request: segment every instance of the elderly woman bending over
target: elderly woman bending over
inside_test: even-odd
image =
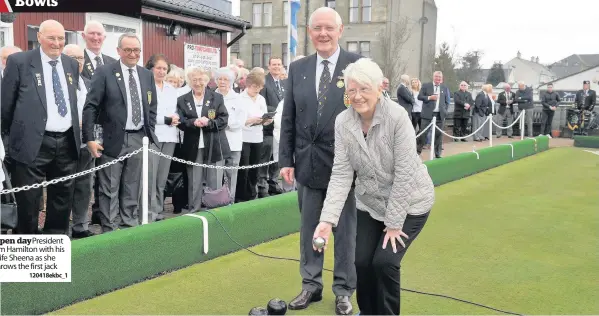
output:
[[[355,187],[357,213],[357,230],[355,254],[355,263],[357,275],[357,300],[361,314],[374,315],[398,315],[400,311],[400,263],[408,248],[423,228],[434,202],[434,186],[425,166],[414,149],[416,145],[415,133],[407,111],[401,106],[382,95],[383,73],[377,64],[368,59],[363,58],[347,66],[344,73],[346,92],[351,106],[337,116],[335,124],[335,155],[333,169],[321,215],[320,222],[315,231],[314,238],[321,237],[325,239],[325,250],[332,229],[337,223],[356,174]]]

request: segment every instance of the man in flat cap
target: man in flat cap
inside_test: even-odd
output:
[[[585,131],[586,125],[584,121],[586,116],[590,115],[590,113],[587,113],[593,111],[597,99],[595,91],[590,89],[590,81],[586,80],[583,83],[583,89],[578,91],[576,95],[575,102],[576,106],[580,111],[581,118],[580,119],[580,128],[579,132],[583,135],[587,135],[587,132]],[[586,113],[584,112],[589,111]]]

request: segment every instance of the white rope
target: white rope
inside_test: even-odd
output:
[[[483,128],[488,121],[491,120],[491,117],[487,117],[487,118],[476,131],[472,132],[471,134],[466,136],[460,137],[453,136],[448,134],[444,131],[438,126],[435,126],[442,134],[453,139],[460,139],[458,140],[465,139],[471,137]]]
[[[416,138],[418,138],[428,130],[433,125],[432,121],[426,128],[419,132],[416,136]]]
[[[524,113],[524,111],[520,111],[520,113],[514,120],[511,124],[505,127],[499,125],[493,121],[492,122],[495,126],[501,129],[506,129],[510,128],[516,124],[520,119]]]
[[[126,155],[114,160],[93,168],[75,174],[69,175],[64,177],[31,185],[26,185],[21,187],[13,188],[9,190],[4,190],[0,191],[0,195],[24,191],[41,187],[45,187],[49,185],[67,181],[75,178],[95,172],[99,170],[115,164],[119,162],[123,161],[141,152],[143,148],[140,148]]]

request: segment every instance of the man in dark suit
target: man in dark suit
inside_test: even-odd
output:
[[[97,67],[101,66],[105,64],[110,64],[116,62],[115,59],[102,53],[102,49],[106,34],[103,24],[94,20],[86,22],[82,36],[85,42],[84,57],[84,67],[80,75],[90,81]],[[92,207],[92,223],[100,224],[99,207],[99,203],[98,199],[99,193],[99,189],[98,172],[95,173],[94,190],[94,203]]]
[[[423,106],[421,114],[421,123],[423,127],[427,127],[432,122],[432,118],[436,116],[436,126],[443,130],[448,108],[448,98],[447,94],[448,88],[442,83],[443,75],[441,71],[436,71],[433,75],[433,82],[423,84],[418,96],[419,100],[423,101]],[[435,129],[435,143],[434,152],[436,158],[441,158],[442,154],[442,141],[443,143],[442,133],[437,129]],[[418,154],[422,153],[422,148],[426,141],[427,133],[423,133],[420,137],[417,148]]]
[[[527,127],[528,135],[529,137],[533,137],[533,117],[534,113],[533,94],[532,88],[526,86],[526,85],[522,80],[518,84],[519,88],[515,94],[515,101],[518,106],[518,111],[525,111],[524,116],[524,126],[520,126],[520,132],[523,133],[525,132],[524,128]]]
[[[338,44],[343,28],[339,14],[331,8],[321,7],[312,14],[308,31],[317,53],[291,63],[289,69],[281,125],[280,148],[279,163],[281,167],[281,174],[287,183],[292,183],[295,174],[297,181],[299,206],[301,213],[300,247],[301,257],[300,271],[303,280],[301,293],[289,303],[289,308],[294,310],[307,308],[310,303],[322,300],[322,280],[323,254],[313,250],[312,239],[314,231],[319,222],[321,212],[332,170],[334,154],[334,124],[336,116],[347,108],[344,104],[344,84],[342,79],[342,72],[348,64],[355,62],[360,56],[341,49]],[[335,242],[334,252],[335,260],[333,291],[336,297],[336,314],[347,315],[352,313],[352,307],[349,297],[353,294],[356,284],[356,273],[354,264],[356,229],[356,216],[355,199],[352,187],[346,202],[337,228],[334,232]]]
[[[76,61],[62,53],[65,43],[65,30],[59,22],[52,20],[42,22],[37,36],[40,44],[40,48],[11,55],[8,59],[5,75],[2,81],[2,131],[10,137],[7,150],[14,164],[12,168],[12,183],[15,188],[75,174],[81,142],[76,90],[79,79],[78,65]],[[73,194],[73,179],[47,186],[46,217],[43,232],[51,234],[68,234],[70,205]],[[42,196],[42,189],[38,188],[15,193],[19,211],[17,229],[19,234],[38,234],[38,214]]]
[[[495,117],[498,125],[504,126],[504,120],[506,120],[508,126],[512,124],[515,117],[514,107],[513,104],[515,103],[516,97],[515,93],[511,91],[511,87],[507,82],[504,86],[504,91],[499,94],[497,100],[499,104],[499,108]],[[508,138],[513,138],[513,128],[509,127],[507,130],[507,134]],[[503,129],[497,127],[496,132],[498,138],[502,137]]]
[[[101,165],[128,154],[142,147],[142,138],[147,135],[151,144],[155,144],[157,140],[154,131],[156,122],[157,106],[156,88],[153,75],[149,70],[137,65],[141,52],[141,42],[135,34],[127,33],[119,38],[117,51],[121,57],[120,61],[97,68],[91,82],[91,86],[83,112],[83,138],[94,158],[98,158]],[[142,159],[142,155],[135,155],[127,159],[99,171],[100,194],[99,199],[102,229],[104,232],[138,225]],[[94,137],[94,124],[101,124],[103,132],[103,140],[101,146]],[[121,223],[116,223],[117,215],[120,215]]]
[[[415,100],[410,88],[407,87],[410,85],[410,80],[409,76],[404,74],[400,78],[400,84],[397,90],[397,96],[398,104],[405,108],[411,121],[412,116],[411,115]]]
[[[71,206],[72,218],[73,222],[71,236],[74,238],[83,238],[95,235],[88,229],[88,209],[92,191],[92,174],[88,174],[76,178],[74,182],[74,192]],[[88,91],[90,87],[90,80],[80,75],[77,87],[77,101],[80,125],[82,121],[82,113]],[[77,173],[87,170],[94,167],[95,160],[91,155],[85,143],[82,143],[77,167]],[[64,50],[64,54],[78,61],[78,70],[80,74],[83,69],[84,61],[84,52],[82,48],[75,44],[70,44],[65,46]]]
[[[541,102],[543,107],[542,118],[541,131],[540,135],[545,135],[551,137],[552,124],[554,115],[558,105],[561,101],[559,94],[553,90],[553,84],[549,83],[547,86],[547,91],[542,95]]]
[[[576,107],[581,111],[580,116],[581,114],[581,124],[580,133],[583,135],[587,135],[587,132],[585,130],[585,124],[583,124],[584,115],[584,111],[593,111],[594,107],[596,104],[597,95],[596,97],[596,91],[590,89],[590,81],[586,80],[583,83],[583,89],[578,91],[576,94],[575,101]]]
[[[284,88],[286,81],[281,79],[283,66],[281,57],[271,57],[269,61],[269,72],[265,77],[265,83],[264,87],[259,93],[265,98],[268,112],[275,112],[279,103],[284,98]],[[278,164],[276,163],[259,168],[258,173],[259,177],[258,182],[258,197],[260,198],[279,194],[283,192],[278,183],[279,169]],[[273,139],[274,123],[263,127],[263,143],[260,163],[265,163],[273,160]]]

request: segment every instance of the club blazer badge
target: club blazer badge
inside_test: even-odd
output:
[[[147,92],[148,104],[152,103],[151,102],[152,98],[152,92],[150,91]]]

